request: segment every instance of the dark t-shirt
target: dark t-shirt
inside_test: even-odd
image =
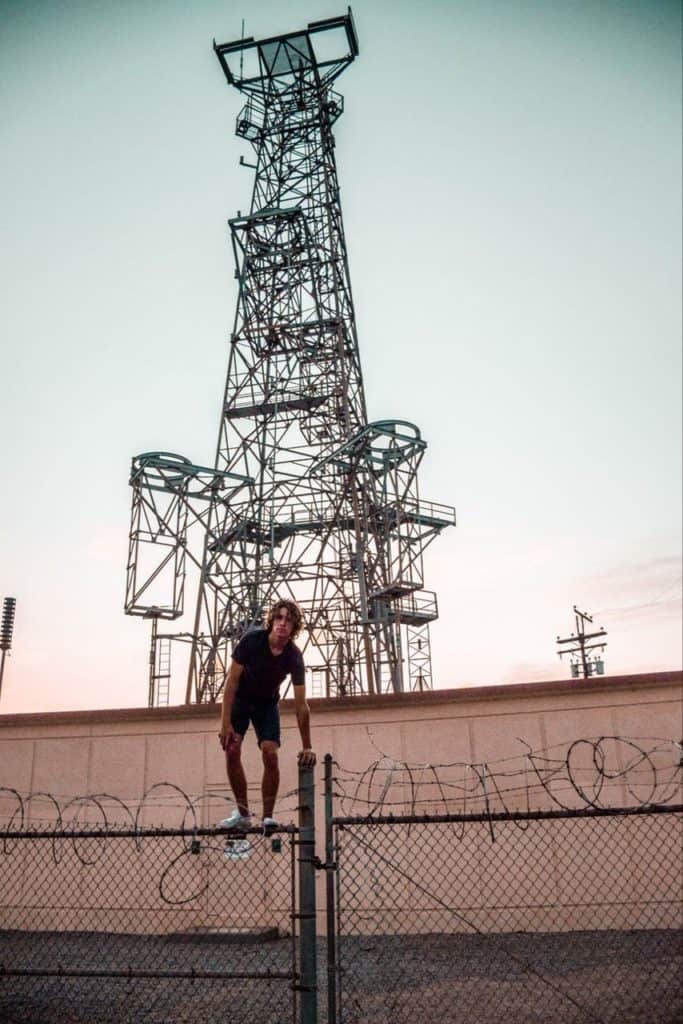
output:
[[[268,632],[264,629],[257,629],[245,633],[233,651],[233,659],[244,667],[237,689],[237,696],[247,700],[264,700],[277,701],[279,697],[279,685],[290,674],[294,685],[303,685],[305,681],[303,657],[299,649],[292,641],[288,641],[281,655],[272,655],[268,641]]]

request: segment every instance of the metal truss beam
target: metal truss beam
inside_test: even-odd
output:
[[[426,447],[416,426],[406,421],[368,422],[331,126],[343,112],[343,99],[331,86],[359,53],[351,11],[343,16],[309,24],[305,30],[263,40],[246,39],[213,46],[228,83],[248,97],[237,118],[236,134],[254,148],[254,180],[250,211],[229,221],[239,292],[229,347],[227,375],[215,464],[215,479],[232,481],[229,500],[207,481],[205,506],[198,518],[205,531],[185,700],[217,701],[235,642],[246,629],[262,622],[265,610],[277,598],[291,596],[303,606],[307,626],[302,637],[306,661],[319,688],[328,696],[430,688],[429,623],[438,616],[435,596],[423,590],[423,553],[429,542],[454,521],[454,509],[420,500],[416,475]],[[165,569],[173,581],[165,617],[181,614],[189,505],[164,477],[162,489],[166,505],[158,510],[151,503],[152,467],[147,466],[141,482],[131,477],[134,490],[127,610],[134,614],[149,614],[148,588]],[[158,544],[158,574],[137,572],[141,539]]]

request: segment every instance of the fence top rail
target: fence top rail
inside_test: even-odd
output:
[[[332,817],[332,824],[339,826],[370,825],[427,824],[504,821],[515,821],[580,818],[643,816],[657,814],[683,814],[683,804],[646,804],[635,807],[588,808],[523,811],[484,812],[459,814],[367,815],[360,815],[348,817],[336,816]]]
[[[233,835],[241,836],[250,834],[261,836],[265,833],[262,828],[253,827],[237,831],[232,829],[215,827],[197,828],[160,827],[152,828],[118,828],[114,827],[104,828],[72,828],[56,826],[52,828],[11,830],[0,828],[0,841],[20,839],[108,839],[129,838],[140,839],[164,837],[178,837],[192,839],[203,837],[227,837]],[[296,825],[281,825],[268,831],[268,837],[278,834],[296,834],[300,831]]]

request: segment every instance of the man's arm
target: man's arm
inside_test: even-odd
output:
[[[310,718],[310,709],[306,700],[305,685],[293,685],[295,704],[295,711],[303,749],[298,753],[298,762],[303,767],[313,767],[316,763],[316,756],[311,747]]]
[[[233,659],[226,680],[223,693],[219,740],[223,749],[226,749],[229,741],[233,734],[233,730],[231,724],[231,713],[235,695],[240,678],[244,670],[244,666]]]

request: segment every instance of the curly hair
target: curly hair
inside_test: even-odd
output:
[[[292,640],[296,638],[303,626],[303,616],[300,608],[293,600],[285,599],[280,599],[273,604],[267,616],[265,627],[269,634],[273,626],[274,620],[280,609],[284,608],[289,611],[293,622],[293,627],[291,635]]]

